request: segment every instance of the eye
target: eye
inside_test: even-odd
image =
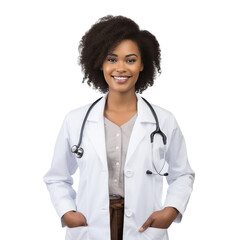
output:
[[[117,62],[118,61],[114,58],[111,57],[107,59],[108,62],[113,63]]]
[[[128,59],[127,61],[128,63],[132,63],[136,62],[136,59]]]

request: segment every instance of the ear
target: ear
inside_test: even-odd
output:
[[[141,63],[140,72],[143,71],[144,67],[143,63]]]

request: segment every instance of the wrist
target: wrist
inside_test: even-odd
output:
[[[72,215],[77,211],[74,210],[72,210],[67,212],[62,216],[64,217]]]
[[[163,210],[166,215],[170,217],[174,220],[177,216],[179,212],[176,208],[172,207],[165,207]]]

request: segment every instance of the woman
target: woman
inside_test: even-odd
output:
[[[90,104],[74,110],[67,114],[57,139],[52,165],[44,179],[47,185],[54,206],[62,222],[62,227],[67,226],[66,240],[121,240],[141,240],[168,239],[167,229],[173,221],[180,222],[190,196],[194,179],[194,174],[188,162],[184,138],[175,119],[171,113],[153,104],[153,109],[139,95],[149,86],[153,86],[155,74],[160,71],[160,51],[158,42],[154,36],[147,31],[140,31],[138,25],[130,19],[120,16],[107,16],[102,18],[83,36],[79,46],[80,56],[80,61],[84,74],[84,82],[87,78],[87,83],[105,94],[91,109],[91,111],[87,114]],[[80,179],[77,194],[72,187],[73,181],[71,176],[76,172],[78,167],[80,171]],[[162,204],[162,188],[164,175],[166,176],[169,186],[164,204]],[[153,111],[158,119],[161,132],[150,139],[151,133],[155,131],[157,123]],[[82,126],[84,125],[80,147],[76,146]],[[78,151],[78,147],[84,149],[84,153]],[[84,120],[85,114],[89,116]]]

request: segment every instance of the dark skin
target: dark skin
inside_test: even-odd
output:
[[[146,222],[145,222],[139,230],[141,232],[145,231],[148,227],[158,228],[165,229],[169,228],[172,223],[176,218],[178,214],[178,210],[172,207],[167,207],[161,210],[157,211],[156,211],[150,215]]]
[[[66,225],[70,228],[72,228],[82,226],[88,226],[86,219],[83,214],[79,212],[70,211],[68,212],[63,215],[63,219]]]
[[[135,84],[138,78],[139,74],[144,68],[141,61],[141,56],[137,44],[130,40],[124,40],[114,50],[109,53],[109,55],[104,62],[101,70],[103,71],[105,79],[109,87],[109,92],[106,101],[104,112],[104,116],[114,123],[120,126],[130,120],[137,112],[137,100],[135,92]],[[145,231],[149,227],[167,229],[176,218],[178,214],[178,210],[173,207],[166,207],[163,209],[152,213],[139,230],[141,232]],[[82,213],[70,211],[63,215],[63,219],[67,226],[71,228],[82,226],[87,226],[87,222]],[[126,81],[122,79],[118,80],[119,77],[127,77]]]

